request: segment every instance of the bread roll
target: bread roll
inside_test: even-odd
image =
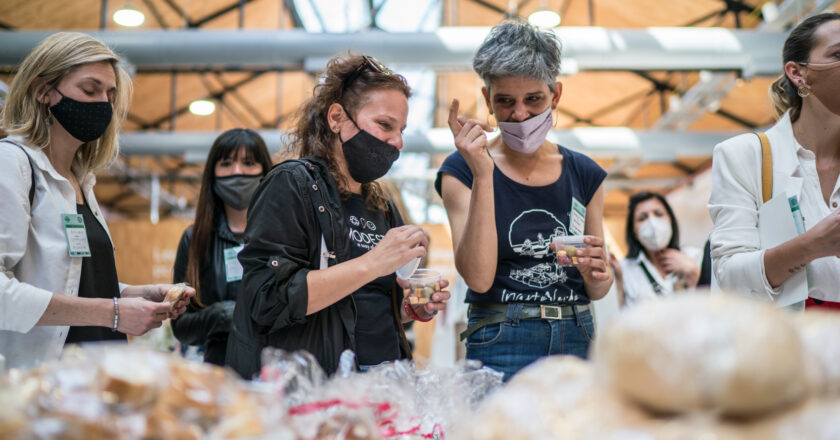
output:
[[[685,294],[639,305],[622,313],[600,334],[595,346],[593,356],[597,369],[614,387],[631,400],[657,412],[666,413],[681,413],[696,410],[712,409],[731,416],[754,416],[801,401],[809,391],[802,344],[790,318],[770,304],[756,302],[730,295],[697,295]]]
[[[573,357],[550,357],[524,369],[513,378],[506,386],[483,403],[472,420],[460,424],[452,438],[475,440],[585,439],[646,440],[674,440],[699,439],[711,429],[713,417],[684,419],[672,418],[660,418],[652,416],[637,406],[624,400],[615,392],[601,385],[589,363]]]
[[[178,301],[182,299],[186,291],[186,285],[182,283],[174,284],[168,291],[164,300],[170,303],[172,309]]]
[[[100,363],[104,379],[103,388],[103,399],[106,403],[127,406],[136,408],[150,404],[157,398],[162,384],[165,383],[167,376],[166,361],[160,354],[134,351],[126,347],[111,346],[102,350],[102,357]]]
[[[814,387],[818,393],[827,396],[835,396],[840,395],[840,313],[832,311],[808,310],[795,316],[795,321],[809,360],[809,364],[816,369],[816,381]]]

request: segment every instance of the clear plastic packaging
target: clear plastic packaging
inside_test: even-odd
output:
[[[590,236],[582,235],[576,235],[574,236],[555,236],[552,241],[557,259],[557,264],[564,267],[573,266],[578,264],[578,259],[577,250],[588,246],[584,241],[585,238]]]
[[[430,269],[416,269],[413,273],[407,280],[409,284],[409,288],[405,294],[411,304],[424,304],[430,301],[433,294],[441,290],[440,285],[441,276],[440,272]]]
[[[183,439],[276,438],[293,440],[293,435],[281,436],[284,412],[274,410],[281,407],[280,403],[254,385],[246,383],[227,370],[212,365],[186,361],[173,355],[130,344],[92,344],[66,349],[62,361],[44,364],[32,370],[12,370],[0,383],[0,404],[9,396],[15,396],[14,405],[0,405],[0,438],[21,439]],[[21,415],[24,423],[11,423]]]
[[[320,367],[310,365],[315,360],[306,354],[286,353],[272,349],[264,355],[274,360],[274,365],[269,367],[271,372],[284,371],[272,376],[285,383],[288,418],[301,439],[342,439],[441,438],[469,415],[483,398],[501,386],[502,375],[471,361],[449,368],[420,370],[410,361],[387,362],[364,373],[341,371],[318,387],[310,380],[321,381]],[[341,357],[345,364],[353,358],[346,353]]]
[[[411,260],[403,266],[401,267],[395,272],[398,278],[405,280],[409,278],[417,269],[420,263],[421,259],[418,257]]]

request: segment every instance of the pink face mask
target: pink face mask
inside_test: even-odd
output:
[[[501,130],[503,139],[506,145],[515,151],[527,154],[532,154],[540,147],[553,123],[551,108],[550,105],[544,112],[521,122],[499,122],[499,126]]]

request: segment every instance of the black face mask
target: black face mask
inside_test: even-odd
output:
[[[112,119],[113,110],[109,101],[82,102],[67,97],[55,89],[63,98],[50,108],[52,115],[71,136],[82,142],[90,142],[99,138],[104,134]]]
[[[262,174],[255,175],[234,175],[223,177],[216,177],[213,187],[214,193],[226,204],[232,208],[239,211],[247,209],[254,193],[259,185]]]
[[[341,141],[339,133],[339,139],[342,143],[343,152],[350,176],[355,181],[363,184],[371,182],[385,175],[400,155],[400,151],[395,147],[377,138],[359,127],[347,113],[348,117],[359,130],[357,134],[346,141]]]

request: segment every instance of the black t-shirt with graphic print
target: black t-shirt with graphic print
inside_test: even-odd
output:
[[[396,282],[396,276],[392,274],[375,279],[352,294],[357,307],[356,333],[357,359],[360,365],[374,365],[400,358],[400,333],[395,323],[391,295]],[[352,194],[341,202],[348,227],[353,259],[360,256],[373,248],[384,237],[390,226],[383,212],[367,210],[363,195]]]
[[[584,290],[582,277],[576,267],[562,267],[556,264],[556,259],[548,247],[554,237],[569,235],[569,220],[573,196],[586,207],[606,176],[606,172],[589,157],[558,145],[559,152],[563,157],[562,173],[556,181],[544,186],[530,186],[517,183],[502,173],[498,167],[494,167],[493,181],[498,247],[498,263],[493,285],[487,293],[477,293],[468,289],[466,303],[522,303],[558,305],[585,304],[590,301]],[[463,157],[456,151],[447,157],[438,172],[435,184],[436,190],[440,195],[442,174],[452,175],[468,187],[472,188],[473,176]]]

